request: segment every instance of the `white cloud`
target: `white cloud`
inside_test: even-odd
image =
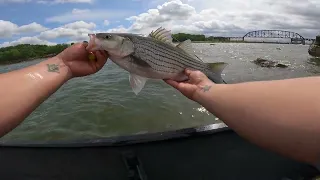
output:
[[[116,28],[112,28],[107,30],[106,32],[111,33],[127,33],[128,31],[126,28],[121,25]],[[98,33],[100,31],[94,31],[94,33]]]
[[[204,33],[209,35],[224,36],[242,36],[248,31],[264,29],[276,29],[293,31],[299,33],[307,38],[312,38],[319,33],[320,25],[318,18],[320,15],[320,0],[314,0],[307,1],[291,0],[276,1],[272,0],[246,0],[242,1],[234,0],[215,1],[199,0],[173,0],[166,2],[162,0],[154,0],[153,3],[164,3],[154,9],[150,9],[143,13],[127,18],[132,24],[125,31],[146,34],[161,26],[170,30],[174,33],[178,32],[195,33]]]
[[[23,25],[19,27],[18,26],[17,32],[20,33],[38,32],[41,32],[46,30],[49,29],[35,22],[32,23],[27,25]]]
[[[82,29],[80,28],[89,29],[94,29],[96,28],[96,24],[92,22],[88,23],[83,21],[75,21],[77,22],[70,23],[63,26],[64,28],[75,29]]]
[[[129,32],[147,34],[161,26],[170,30],[174,33],[180,32],[193,33],[198,33],[219,36],[242,36],[250,31],[264,29],[273,29],[288,30],[299,33],[306,38],[313,38],[320,33],[320,24],[318,20],[320,13],[318,10],[320,6],[320,0],[311,0],[307,1],[295,0],[285,0],[281,1],[267,0],[246,0],[242,1],[234,0],[213,1],[203,0],[155,0],[151,1],[145,0],[139,0],[144,5],[146,3],[153,4],[153,8],[147,10],[143,13],[132,16],[130,11],[93,9],[74,9],[69,12],[45,19],[48,22],[56,22],[66,24],[52,29],[48,29],[34,22],[30,24],[19,26],[9,21],[0,20],[0,38],[7,38],[17,34],[39,32],[38,36],[22,38],[12,42],[6,42],[6,45],[25,42],[40,43],[46,43],[48,44],[58,38],[63,38],[67,41],[72,42],[88,40],[88,33],[107,32]],[[125,19],[129,21],[130,25],[125,27],[119,23],[120,26],[116,27],[110,25],[110,21],[118,23],[119,19]],[[49,2],[63,3],[88,3],[92,0],[71,0],[67,1],[53,0]],[[27,2],[27,1],[40,2],[37,0],[0,0],[0,2]],[[97,29],[102,27],[102,25],[110,27],[110,29],[104,30]],[[43,0],[41,1],[48,2],[50,0]],[[99,26],[95,25],[100,21]]]
[[[231,23],[219,20],[219,16],[215,10],[211,9],[204,10],[197,13],[195,8],[187,4],[183,3],[179,0],[174,0],[172,1],[163,3],[163,4],[157,7],[157,9],[149,9],[146,13],[142,13],[138,15],[127,18],[132,24],[128,29],[129,32],[142,33],[148,33],[156,29],[161,26],[166,28],[172,30],[173,33],[179,32],[194,33],[212,33],[207,29],[212,29],[212,32],[224,32],[225,28],[232,28],[241,29],[235,25]]]
[[[18,25],[13,23],[9,21],[0,20],[0,38],[8,38],[12,36],[12,35],[26,33],[30,33],[41,32],[47,30],[47,28],[39,24],[34,22],[30,24],[19,26]]]
[[[92,30],[96,28],[96,24],[92,23],[93,22],[88,23],[83,21],[78,21],[76,22],[70,23],[63,26],[45,31],[39,34],[41,35],[37,36],[41,39],[47,40],[61,38],[65,38],[73,40],[81,41],[84,40],[88,40],[88,34],[93,32],[94,31]]]
[[[111,23],[107,20],[104,20],[104,24],[103,22],[104,26],[107,26]]]
[[[159,5],[157,8],[160,14],[164,15],[169,16],[174,19],[175,18],[181,19],[181,18],[190,16],[195,13],[196,13],[195,8],[187,4],[183,4],[182,2],[178,0],[178,1],[165,2],[163,5]]]
[[[61,15],[50,17],[45,20],[48,22],[53,22],[66,23],[70,22],[83,20],[84,21],[95,21],[109,19],[118,18],[122,18],[127,16],[132,12],[127,10],[126,11],[120,10],[105,10],[95,9],[91,10],[87,9],[74,9],[70,12],[68,12]]]
[[[0,0],[0,3],[25,3],[32,2],[44,4],[56,4],[73,3],[93,3],[94,0]]]
[[[0,20],[0,39],[1,37],[3,38],[7,38],[12,36],[14,32],[18,29],[18,26],[15,24],[9,21],[6,21]]]
[[[14,41],[9,42],[5,42],[1,44],[0,43],[0,47],[4,47],[13,46],[21,44],[33,44],[50,45],[54,45],[57,43],[53,43],[45,40],[42,40],[36,37],[23,37],[19,39]]]

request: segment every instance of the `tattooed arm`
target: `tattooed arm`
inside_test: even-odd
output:
[[[85,76],[96,72],[102,68],[106,61],[107,57],[105,53],[99,51],[95,53],[98,61],[89,61],[88,57],[88,53],[85,49],[86,44],[76,44],[68,48],[58,55],[54,57],[32,66],[0,75],[0,82],[1,86],[0,91],[1,96],[0,107],[0,136],[3,136],[17,126],[44,101],[66,82],[72,78],[75,77]]]
[[[319,94],[320,84],[320,77],[314,77],[272,81],[253,82],[234,84],[215,84],[208,79],[205,75],[200,72],[185,71],[190,79],[188,83],[180,83],[172,81],[165,81],[169,84],[176,88],[183,94],[202,105],[209,111],[226,123],[229,127],[236,131],[239,135],[260,146],[296,160],[309,163],[315,165],[316,162],[320,160],[320,98]]]

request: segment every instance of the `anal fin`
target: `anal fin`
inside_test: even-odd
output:
[[[133,91],[136,95],[138,95],[140,91],[144,88],[146,81],[147,83],[148,78],[142,77],[138,75],[132,73],[129,75],[129,79],[131,87]]]

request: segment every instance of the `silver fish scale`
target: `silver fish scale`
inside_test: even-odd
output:
[[[207,65],[199,61],[194,59],[181,50],[164,43],[156,41],[150,38],[143,38],[138,36],[136,37],[130,37],[130,38],[134,44],[135,51],[134,56],[146,62],[150,65],[153,70],[161,72],[170,73],[178,73],[182,71],[186,68],[191,68],[203,71],[209,70],[208,69]]]

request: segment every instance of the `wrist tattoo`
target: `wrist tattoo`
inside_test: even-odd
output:
[[[206,86],[202,87],[202,89],[205,93],[206,92],[210,90],[212,86],[204,85]]]
[[[60,70],[58,65],[56,64],[47,64],[48,70],[48,72],[55,72],[60,73]]]

